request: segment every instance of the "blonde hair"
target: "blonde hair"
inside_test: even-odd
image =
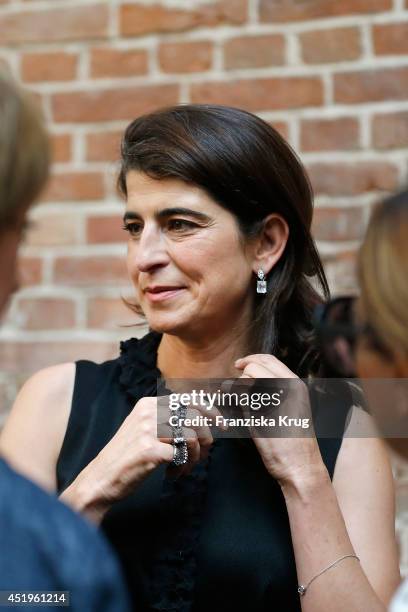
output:
[[[29,94],[21,89],[3,69],[0,73],[0,231],[14,224],[19,213],[28,208],[38,196],[48,178],[49,160],[49,142],[40,111]]]
[[[361,290],[361,302],[365,318],[367,322],[387,349],[393,354],[408,355],[408,190],[386,199],[374,209],[359,256],[359,278]]]

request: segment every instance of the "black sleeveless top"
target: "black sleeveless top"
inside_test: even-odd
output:
[[[140,612],[157,610],[168,612],[249,612],[301,612],[297,588],[297,576],[286,505],[278,483],[268,473],[253,442],[219,438],[214,443],[208,460],[197,465],[190,475],[176,480],[166,479],[166,466],[159,467],[127,498],[116,503],[103,519],[102,528],[116,550],[121,561],[134,603],[134,609]],[[152,331],[141,339],[132,339],[121,343],[120,358],[99,364],[88,361],[77,361],[75,384],[70,418],[57,465],[58,491],[64,490],[111,439],[140,397],[157,395],[157,381],[161,376],[156,363],[161,334]],[[318,438],[321,455],[332,479],[351,398],[335,395],[326,406],[326,418],[335,418],[338,438]],[[340,410],[333,410],[335,401],[343,403]]]

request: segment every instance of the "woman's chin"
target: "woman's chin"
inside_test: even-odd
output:
[[[147,318],[148,322],[149,328],[154,331],[164,334],[176,335],[181,332],[185,329],[185,324],[182,323],[184,322],[171,320],[167,318],[155,317]]]

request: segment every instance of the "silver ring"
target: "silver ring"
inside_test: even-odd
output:
[[[187,406],[184,404],[180,402],[180,404],[176,412],[176,413],[180,420],[181,419],[185,419],[187,411]]]
[[[188,449],[187,444],[184,438],[176,438],[173,442],[173,459],[171,463],[176,466],[178,466],[186,464],[188,460]]]
[[[188,448],[187,443],[183,435],[183,431],[182,427],[180,423],[180,419],[184,419],[186,415],[187,410],[187,406],[181,404],[177,410],[176,414],[179,420],[177,425],[172,427],[173,440],[172,444],[173,446],[173,459],[171,463],[176,466],[178,466],[186,464],[188,460]]]

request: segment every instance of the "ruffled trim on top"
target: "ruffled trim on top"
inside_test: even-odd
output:
[[[208,459],[196,465],[191,474],[176,480],[164,477],[160,501],[161,526],[166,526],[150,571],[150,609],[162,612],[190,612],[193,602],[197,567],[196,550],[201,530],[202,515],[205,504],[207,489],[208,471],[211,455],[211,450]],[[119,383],[133,403],[146,396],[157,396],[158,381],[162,380],[162,374],[157,365],[157,351],[162,335],[157,332],[152,331],[140,339],[133,338],[120,343],[121,353],[119,359],[121,369]],[[171,392],[164,386],[160,385],[160,393]]]
[[[196,551],[202,523],[202,514],[206,499],[209,460],[197,464],[191,474],[176,480],[164,479],[161,500],[161,518],[162,524],[166,525],[166,542],[159,547],[156,557],[151,577],[151,610],[163,612],[190,612],[193,603],[197,566]]]
[[[119,362],[121,369],[119,380],[121,386],[129,397],[134,401],[146,396],[157,396],[157,381],[163,376],[157,366],[157,351],[162,335],[154,330],[139,339],[135,338],[120,342],[120,353]]]

